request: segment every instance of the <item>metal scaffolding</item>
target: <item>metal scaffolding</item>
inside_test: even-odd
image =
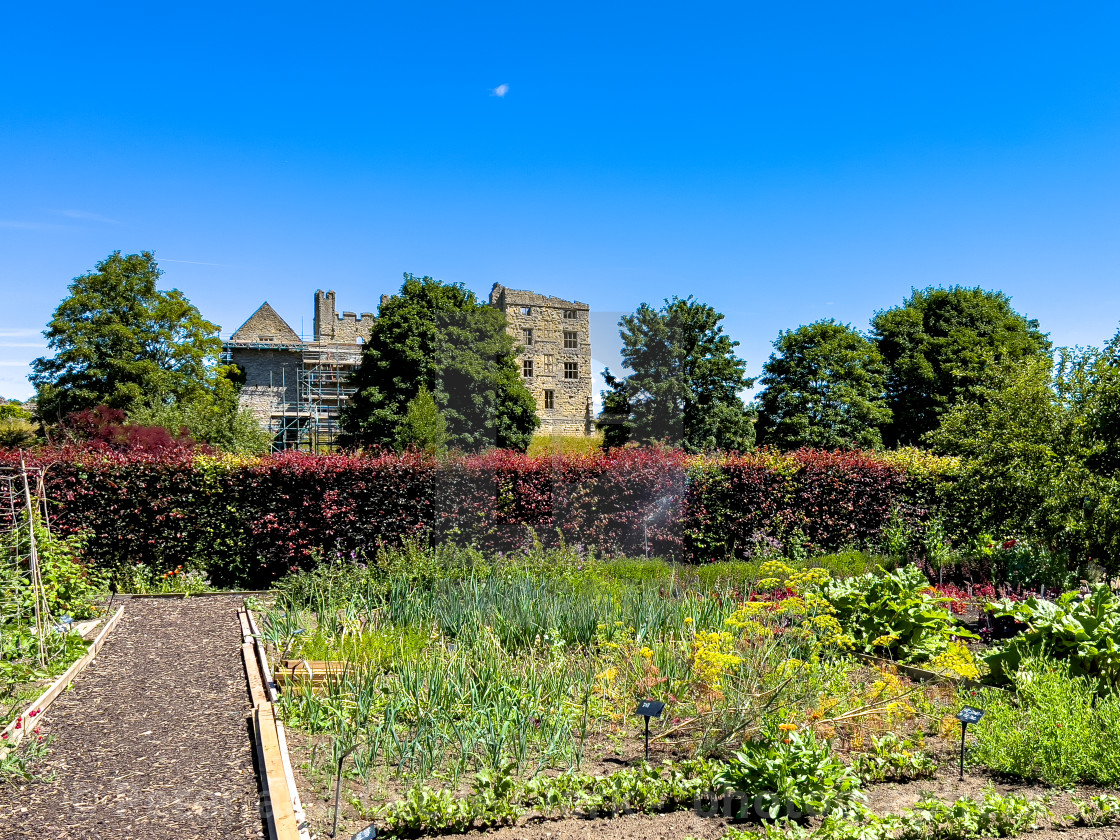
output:
[[[361,362],[361,346],[336,345],[320,343],[306,343],[301,346],[300,365],[296,368],[295,401],[286,400],[275,406],[269,418],[268,429],[273,439],[273,452],[293,449],[314,452],[332,452],[336,450],[341,408],[356,390],[347,384],[349,376]],[[286,378],[281,387],[287,393]]]

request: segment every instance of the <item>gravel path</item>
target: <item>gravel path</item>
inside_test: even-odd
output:
[[[125,616],[110,635],[95,661],[47,712],[40,728],[52,739],[50,756],[37,767],[42,779],[18,785],[0,783],[0,837],[58,840],[178,840],[263,837],[257,782],[247,721],[250,707],[240,652],[241,635],[236,614],[241,598],[226,596],[180,600],[146,599],[125,601]]]

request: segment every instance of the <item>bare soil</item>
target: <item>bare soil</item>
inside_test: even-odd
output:
[[[240,650],[241,636],[236,614],[240,597],[127,600],[125,614],[90,667],[50,708],[40,726],[52,749],[49,757],[38,765],[36,781],[16,784],[0,782],[0,835],[4,838],[68,840],[181,840],[227,838],[264,838],[260,802],[247,718],[250,708]]]

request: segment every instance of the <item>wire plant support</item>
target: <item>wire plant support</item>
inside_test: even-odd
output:
[[[54,623],[51,616],[42,578],[35,530],[38,523],[49,533],[49,517],[43,468],[27,466],[25,456],[21,449],[18,472],[14,467],[0,467],[0,534],[11,547],[6,560],[14,564],[17,579],[25,569],[32,592],[32,612],[38,651],[38,662],[41,667],[47,665],[47,635]],[[21,598],[13,598],[17,623],[23,619]]]

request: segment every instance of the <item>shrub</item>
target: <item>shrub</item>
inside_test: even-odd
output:
[[[995,771],[1064,786],[1079,782],[1088,782],[1111,786],[1120,783],[1120,696],[1114,693],[1098,694],[1098,684],[1089,678],[1072,676],[1070,663],[1031,659],[1023,662],[1012,677],[1018,692],[1018,701],[1001,692],[991,692],[987,698],[987,713],[981,723],[972,728],[977,738],[971,752],[972,759]]]
[[[215,585],[260,585],[333,556],[374,556],[379,546],[415,540],[473,546],[488,552],[518,550],[534,543],[590,546],[607,555],[654,556],[698,563],[776,552],[793,558],[877,543],[891,511],[906,499],[911,487],[905,469],[872,454],[810,452],[693,457],[677,451],[654,448],[536,458],[504,451],[438,460],[421,453],[317,456],[290,452],[268,457],[217,456],[180,447],[127,451],[69,448],[37,452],[33,465],[47,467],[47,491],[54,505],[51,523],[64,533],[89,532],[89,553],[110,569],[141,563],[160,575],[181,564],[206,571]],[[834,562],[853,569],[864,560],[847,551]],[[13,462],[14,453],[0,453],[0,464]]]

